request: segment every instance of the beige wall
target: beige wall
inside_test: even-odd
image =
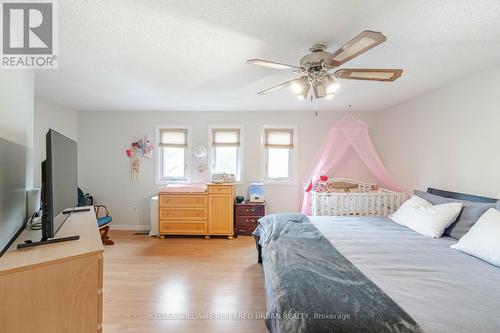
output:
[[[57,105],[39,98],[35,98],[34,109],[34,132],[33,155],[33,181],[34,187],[41,187],[41,162],[45,160],[46,154],[45,138],[48,130],[52,129],[76,141],[77,141],[77,111]]]
[[[201,145],[208,146],[208,124],[241,124],[245,126],[244,180],[242,185],[237,186],[237,193],[245,196],[248,183],[260,181],[260,138],[261,124],[289,124],[298,126],[298,185],[270,185],[265,188],[266,196],[269,206],[268,212],[295,212],[300,210],[301,191],[303,179],[323,141],[329,128],[344,114],[340,112],[320,112],[318,118],[312,112],[90,112],[78,112],[79,169],[79,181],[84,190],[93,194],[99,202],[107,205],[112,211],[115,226],[126,225],[130,227],[149,225],[149,197],[159,190],[154,178],[154,160],[142,160],[142,176],[139,182],[134,182],[129,179],[128,161],[124,151],[135,137],[147,134],[150,138],[154,138],[155,126],[161,124],[190,124],[193,130],[192,137],[192,146]],[[192,182],[207,182],[207,173],[199,174],[194,164],[192,170]],[[375,113],[366,113],[359,116],[370,124],[375,120]]]
[[[491,70],[474,75],[415,99],[378,113],[377,123],[373,132],[381,157],[394,177],[407,189],[411,190],[415,188],[424,189],[430,186],[450,190],[500,198],[500,66]]]

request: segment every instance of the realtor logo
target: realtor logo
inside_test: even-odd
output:
[[[41,1],[41,0],[21,0],[16,1],[0,0],[1,8],[1,45],[2,49],[1,56],[1,68],[32,69],[57,68],[57,48],[56,3],[52,0]]]

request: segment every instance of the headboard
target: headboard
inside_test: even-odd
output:
[[[494,203],[498,201],[498,199],[491,198],[461,193],[442,190],[433,188],[428,188],[427,191],[429,193],[443,197],[456,199],[483,203]]]

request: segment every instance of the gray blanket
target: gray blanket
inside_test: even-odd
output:
[[[344,332],[423,332],[411,317],[339,252],[335,248],[303,214],[278,214],[263,217],[255,233],[260,237],[259,243],[262,247],[263,265],[265,275],[268,312],[266,324],[270,332],[295,332],[299,333]]]

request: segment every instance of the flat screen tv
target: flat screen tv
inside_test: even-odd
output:
[[[77,143],[63,135],[51,129],[46,135],[46,159],[42,164],[42,207],[43,211],[42,220],[42,241],[55,237],[56,233],[70,216],[73,210],[77,205],[77,187],[78,182],[77,159]]]
[[[28,148],[24,145],[0,137],[0,256],[2,256],[26,226],[26,199],[27,177],[27,164]]]

